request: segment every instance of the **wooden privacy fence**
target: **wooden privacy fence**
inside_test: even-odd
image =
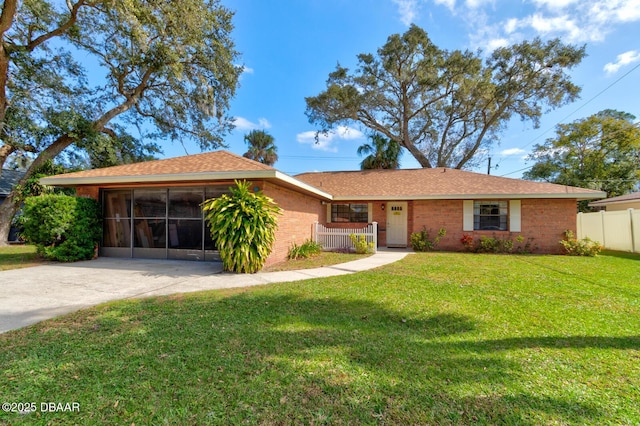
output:
[[[368,243],[373,242],[374,251],[377,251],[377,222],[370,223],[365,228],[329,228],[317,222],[316,221],[314,228],[314,241],[321,244],[323,248],[323,250],[328,251],[344,249],[353,249],[354,245],[349,237],[350,234],[363,235],[365,236]]]
[[[607,249],[640,253],[640,210],[628,209],[629,210],[588,213],[578,213],[577,222],[577,238],[581,239],[586,237],[599,242]]]

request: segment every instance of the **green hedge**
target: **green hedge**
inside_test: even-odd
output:
[[[99,204],[93,199],[53,194],[27,198],[24,203],[23,214],[20,220],[23,231],[22,235],[26,241],[36,245],[38,253],[47,259],[68,262],[93,258],[96,245],[100,239],[102,230],[100,208]]]

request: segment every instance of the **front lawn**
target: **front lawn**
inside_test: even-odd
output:
[[[593,258],[426,253],[407,256],[403,261],[364,273],[232,291],[200,293],[112,303],[0,335],[0,399],[10,402],[36,402],[38,411],[26,414],[0,413],[0,422],[40,424],[510,424],[639,424],[640,416],[640,257],[608,254]],[[80,412],[41,412],[40,402],[79,403]]]
[[[0,247],[0,271],[4,270],[15,269],[39,265],[45,262],[36,252],[36,247],[32,245],[13,245],[9,246]]]

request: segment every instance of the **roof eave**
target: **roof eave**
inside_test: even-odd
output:
[[[158,183],[201,181],[229,180],[244,179],[250,180],[261,179],[273,180],[283,182],[288,185],[324,199],[329,200],[333,199],[331,195],[312,186],[289,176],[275,169],[268,170],[242,171],[214,172],[204,172],[169,174],[136,175],[122,176],[68,177],[60,177],[52,176],[41,178],[40,182],[45,185],[54,186],[102,185],[123,184]]]
[[[603,192],[595,193],[577,193],[524,193],[502,194],[453,194],[431,195],[427,194],[417,195],[386,196],[364,195],[334,196],[333,201],[340,201],[357,200],[368,201],[398,201],[421,200],[446,200],[469,199],[571,199],[584,200],[602,198],[607,194]]]
[[[608,206],[611,205],[628,204],[639,203],[640,199],[627,199],[629,200],[609,201],[605,200],[601,200],[589,203],[589,206],[598,207]]]

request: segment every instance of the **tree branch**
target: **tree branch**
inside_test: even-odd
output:
[[[37,47],[54,37],[62,35],[76,23],[79,9],[83,6],[94,6],[94,2],[88,2],[85,0],[80,0],[72,6],[68,0],[66,5],[71,6],[69,19],[57,28],[47,33],[41,35],[35,39],[29,41],[25,48],[29,51],[33,51]]]

